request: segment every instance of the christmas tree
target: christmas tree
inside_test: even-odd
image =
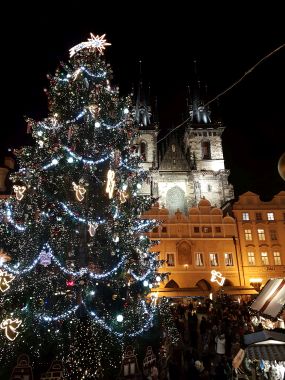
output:
[[[155,302],[146,300],[146,295],[165,275],[157,273],[160,263],[157,253],[152,252],[151,247],[154,243],[144,233],[157,225],[156,221],[142,219],[142,213],[152,205],[152,197],[140,194],[141,185],[149,175],[141,166],[141,159],[133,148],[139,132],[133,120],[131,97],[120,97],[118,89],[111,86],[112,70],[103,58],[103,51],[108,44],[104,36],[95,36],[91,33],[91,38],[70,49],[70,58],[67,64],[61,63],[54,76],[49,78],[50,85],[47,91],[49,116],[41,121],[28,120],[28,128],[34,139],[34,144],[24,147],[16,152],[19,170],[11,175],[14,194],[1,203],[0,247],[2,251],[0,273],[0,360],[2,364],[11,362],[13,358],[21,352],[29,353],[34,363],[46,362],[53,358],[62,359],[68,380],[107,377],[112,367],[116,367],[121,358],[121,349],[154,326]]]

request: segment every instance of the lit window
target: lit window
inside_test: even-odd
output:
[[[242,214],[242,220],[244,220],[248,221],[249,219],[249,213],[245,212],[243,213]]]
[[[255,256],[254,252],[248,252],[248,264],[251,265],[255,265]]]
[[[268,212],[267,215],[267,220],[270,221],[276,220],[274,218],[274,213],[272,212]]]
[[[203,257],[203,253],[197,252],[195,255],[195,262],[196,266],[204,266]]]
[[[258,229],[257,232],[258,232],[258,236],[259,240],[264,241],[265,239],[265,234],[264,229]]]
[[[265,265],[269,265],[268,254],[267,252],[261,252],[261,260],[264,266]]]
[[[277,232],[274,230],[270,230],[270,236],[271,240],[277,240]]]
[[[203,228],[202,226],[202,231],[205,233],[211,233],[212,232],[212,228],[207,226],[207,228],[205,225]]]
[[[274,263],[276,265],[281,265],[281,261],[280,252],[276,251],[274,253],[273,251]]]
[[[245,240],[252,240],[252,234],[251,229],[246,229],[245,232]]]
[[[218,266],[218,254],[216,253],[211,253],[209,254],[210,258],[210,265],[213,266]]]
[[[225,258],[225,265],[228,266],[233,266],[233,258],[232,253],[226,253],[224,254]]]
[[[167,253],[167,266],[175,266],[175,264],[174,253]]]

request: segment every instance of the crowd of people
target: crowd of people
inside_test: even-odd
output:
[[[168,363],[168,380],[196,380],[200,379],[207,380],[225,380],[245,377],[245,379],[250,378],[245,372],[238,371],[233,368],[232,363],[240,349],[243,348],[243,335],[262,329],[262,325],[254,326],[251,321],[251,317],[248,306],[248,301],[239,300],[239,302],[226,296],[216,298],[214,302],[208,299],[202,301],[192,300],[186,305],[182,303],[173,303],[172,310],[176,325],[181,335],[181,344],[173,348]]]

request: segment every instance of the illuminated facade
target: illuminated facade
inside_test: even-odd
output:
[[[233,204],[232,210],[236,221],[242,258],[242,263],[247,285],[251,285],[258,287],[264,285],[269,278],[285,277],[285,191],[281,191],[269,201],[265,202],[260,200],[259,196],[251,192],[247,192],[241,195],[238,201]]]

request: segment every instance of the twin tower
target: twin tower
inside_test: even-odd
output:
[[[203,101],[199,95],[199,88],[195,89],[190,104],[188,121],[185,125],[183,131],[177,134],[173,133],[158,146],[157,139],[159,127],[158,122],[152,114],[152,110],[144,94],[142,81],[137,91],[136,105],[134,111],[134,117],[141,133],[136,143],[136,151],[142,157],[144,169],[150,169],[151,177],[150,183],[144,185],[142,191],[146,194],[151,193],[154,197],[158,197],[160,206],[168,209],[170,213],[175,213],[178,209],[182,212],[187,212],[188,208],[196,206],[202,198],[206,198],[214,207],[221,207],[228,201],[234,198],[233,186],[228,181],[230,171],[225,169],[222,142],[222,135],[225,128],[221,122],[212,120],[209,107],[204,105]]]

